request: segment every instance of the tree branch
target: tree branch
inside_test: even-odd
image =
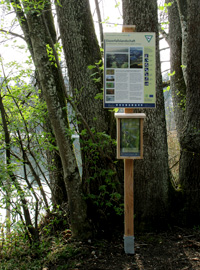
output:
[[[163,37],[163,39],[164,37],[169,46],[169,34],[165,32],[162,28],[160,22],[158,25],[159,31]]]
[[[5,29],[0,29],[0,32],[6,33],[16,37],[18,37],[24,40],[25,41],[26,41],[24,37],[23,36],[18,34],[11,31],[3,30]]]
[[[23,11],[23,9],[19,0],[10,0],[10,2],[12,5],[14,9],[19,22],[20,22],[21,27],[24,34],[24,40],[26,41],[30,51],[33,60],[34,58],[34,56],[32,44],[29,34],[29,29],[28,25],[27,20]]]
[[[98,20],[100,32],[100,41],[101,43],[100,45],[103,49],[103,28],[102,23],[101,14],[99,6],[98,0],[95,0],[96,9],[97,13]]]
[[[166,50],[171,48],[170,47],[166,47],[159,50],[160,51]]]

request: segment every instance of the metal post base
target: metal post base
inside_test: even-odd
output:
[[[134,236],[124,236],[124,250],[126,254],[133,254],[135,253],[134,248]]]

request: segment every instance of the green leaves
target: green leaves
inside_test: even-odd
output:
[[[0,182],[1,196],[3,196],[1,203],[5,207],[8,203],[11,204],[12,216],[13,220],[19,214],[23,217],[22,208],[26,209],[37,222],[40,209],[44,209],[44,205],[48,205],[44,200],[45,195],[38,196],[44,187],[44,180],[46,176],[44,172],[51,169],[51,164],[47,164],[46,157],[46,150],[57,151],[55,144],[55,139],[53,140],[51,133],[44,130],[47,114],[47,110],[45,102],[39,97],[40,91],[35,88],[32,83],[27,82],[32,78],[34,74],[31,69],[27,70],[19,64],[15,62],[11,62],[7,65],[7,69],[15,70],[15,73],[10,73],[0,85],[1,89],[1,99],[2,103],[1,107],[5,110],[7,129],[2,125],[2,117],[0,117],[0,166]],[[30,58],[26,60],[30,63]],[[6,131],[8,134],[6,137]]]
[[[103,100],[103,92],[101,93],[96,94],[95,99],[98,99]]]
[[[97,83],[101,82],[102,78],[102,72],[104,67],[103,66],[102,60],[100,59],[99,61],[94,64],[96,65],[90,65],[89,64],[88,69],[91,70],[95,69],[95,72],[90,75],[91,76],[93,81],[96,83]],[[94,99],[96,99],[100,98],[98,97],[96,98]]]
[[[174,1],[168,3],[164,3],[164,5],[163,6],[159,6],[158,8],[160,11],[164,11],[166,14],[168,11],[168,7],[172,6],[173,2]]]
[[[88,153],[84,161],[89,164],[90,168],[93,172],[87,180],[87,184],[92,186],[96,185],[97,187],[96,192],[87,194],[85,199],[89,201],[96,206],[106,215],[110,215],[111,212],[117,214],[123,213],[123,209],[121,200],[121,196],[118,192],[118,183],[116,180],[116,171],[110,168],[105,170],[104,166],[99,164],[99,160],[102,159],[101,152],[105,152],[109,155],[110,151],[104,149],[109,149],[111,145],[116,146],[116,141],[112,139],[109,135],[104,132],[98,132],[94,129],[92,129],[95,139],[94,143],[89,137],[88,139],[86,130],[81,131],[81,135],[82,151]]]
[[[185,65],[181,65],[181,66],[184,70],[187,66]]]
[[[170,86],[168,86],[164,91],[163,89],[163,93],[168,92],[166,91],[170,91]]]
[[[118,8],[120,6],[120,2],[117,2],[115,6],[115,8]]]
[[[175,71],[171,72],[173,73],[168,73],[169,78],[170,77],[175,75]]]
[[[109,21],[110,17],[108,15],[107,17],[104,21],[100,22],[103,23],[103,24]]]
[[[46,49],[49,60],[53,66],[54,65],[56,67],[57,67],[56,58],[54,54],[54,51],[52,47],[48,44],[46,44]],[[62,46],[61,47],[60,43],[56,43],[55,45],[54,43],[54,49],[55,49],[58,56],[59,61],[61,60]]]
[[[57,67],[55,55],[54,56],[53,50],[49,44],[47,44],[46,47],[47,54],[50,62],[51,62],[51,64],[56,66]]]
[[[88,68],[88,69],[92,70],[90,69],[93,69],[97,67],[94,65],[89,65]]]

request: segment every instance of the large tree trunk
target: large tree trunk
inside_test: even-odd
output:
[[[200,49],[199,50],[200,33],[198,25],[200,21],[200,3],[196,0],[178,0],[169,7],[169,35],[171,54],[171,67],[172,71],[175,71],[175,74],[171,79],[170,85],[174,93],[173,100],[174,104],[176,121],[181,149],[181,155],[179,167],[179,178],[182,195],[181,204],[179,210],[181,214],[180,220],[185,224],[198,224],[200,220],[200,212],[197,206],[200,202],[200,165],[200,158],[199,154],[200,146],[200,138],[199,134],[200,124],[199,118],[200,106],[199,98],[200,94],[200,89],[199,85],[200,79],[198,66]],[[182,73],[181,65],[184,65]]]
[[[112,192],[119,191],[120,183],[116,183],[118,178],[114,163],[115,157],[115,147],[106,137],[99,133],[105,132],[113,137],[116,137],[115,128],[115,120],[112,113],[103,108],[102,100],[95,99],[96,94],[102,93],[102,70],[98,67],[91,69],[87,67],[102,61],[100,50],[96,36],[88,0],[68,0],[70,1],[61,0],[59,5],[57,5],[58,22],[66,61],[67,65],[70,84],[73,94],[73,99],[77,107],[76,113],[80,112],[87,125],[91,130],[93,134],[80,136],[83,170],[82,180],[85,188],[86,195],[95,195],[97,199],[101,193],[100,186],[106,186],[108,194],[107,201]],[[106,206],[102,211],[103,215],[99,212],[100,208],[100,204],[106,204],[106,198],[102,198],[98,206],[94,204],[94,199],[88,201],[89,215],[93,222],[99,222],[99,219],[103,218],[102,226],[109,228],[109,226],[105,226],[105,218],[108,217],[105,208],[110,209]],[[82,120],[78,125],[80,134],[86,127]],[[109,182],[105,182],[109,177],[110,170],[115,171]],[[111,183],[113,180],[117,187],[113,189]],[[111,217],[112,226],[117,225]],[[94,79],[98,80],[96,83]],[[96,74],[91,77],[95,72]]]
[[[51,35],[53,23],[47,25],[47,12],[51,16],[49,9],[51,5],[48,5],[47,9],[42,11],[38,17],[38,12],[31,5],[31,12],[27,12],[25,16],[31,41],[33,59],[39,75],[40,84],[42,88],[43,94],[46,101],[50,120],[53,128],[62,162],[64,174],[64,179],[67,191],[70,214],[71,227],[73,235],[79,237],[86,237],[90,234],[89,227],[87,220],[87,211],[86,204],[83,198],[79,173],[71,141],[71,137],[67,131],[69,127],[64,92],[64,83],[58,61],[50,62],[46,49],[47,41],[49,41],[49,45],[53,48],[53,43]]]
[[[168,216],[168,195],[170,182],[169,180],[168,157],[167,147],[166,124],[165,120],[164,99],[163,95],[159,53],[158,34],[157,5],[157,0],[137,0],[133,1],[127,0],[123,0],[124,25],[136,25],[136,32],[156,32],[156,64],[156,109],[145,110],[146,115],[146,119],[144,123],[144,159],[142,160],[135,161],[134,171],[135,191],[135,210],[136,216],[135,220],[136,224],[142,225],[146,228],[150,228],[147,226],[160,227],[166,224],[165,222]]]
[[[49,151],[48,148],[46,152],[48,167],[50,184],[52,195],[51,193],[52,198],[52,202],[55,208],[58,206],[60,206],[62,210],[66,210],[67,208],[67,201],[68,203],[67,193],[64,181],[64,176],[62,164],[60,156],[58,151],[54,150]],[[54,133],[53,133],[51,125],[49,119],[47,119],[45,124],[45,128],[47,128],[48,132],[51,134],[52,140],[50,143],[56,147],[56,141],[54,141],[55,137]]]
[[[46,117],[45,122],[43,128],[46,131],[50,134],[49,141],[49,143],[53,145],[55,148],[53,149],[47,149],[46,151],[46,155],[48,167],[49,177],[49,184],[51,188],[51,200],[53,204],[54,207],[60,206],[62,210],[66,211],[68,201],[66,187],[65,188],[64,176],[61,158],[58,150],[55,150],[57,146],[54,133],[52,129],[52,128],[48,114],[46,114]],[[39,76],[36,69],[35,75],[36,77],[36,83],[37,89],[42,89],[42,88],[39,82]],[[52,37],[53,42],[56,43],[56,34],[54,28],[55,27],[51,27]],[[46,19],[47,23],[52,20],[51,16],[47,16],[47,13],[46,15]],[[40,98],[44,102],[44,97],[42,97],[42,92]]]
[[[49,173],[50,183],[52,190],[52,201],[54,205],[62,205],[64,206],[67,202],[67,195],[64,180],[63,170],[60,155],[52,151],[47,150],[47,161],[49,165]],[[34,54],[33,50],[32,43],[29,33],[29,29],[26,17],[21,4],[19,0],[10,0],[14,8],[16,13],[17,19],[21,22],[20,25],[24,34],[24,37],[28,47],[33,60],[34,60]],[[45,11],[44,15],[46,20],[53,43],[57,43],[56,33],[52,16],[51,11],[51,6],[49,5],[48,11]],[[56,137],[53,133],[52,128],[48,115],[47,115],[45,127],[48,131],[48,132],[52,133],[52,137]],[[39,76],[36,68],[35,72],[37,85],[38,89],[42,88],[39,81]],[[45,35],[47,45],[51,42],[48,35]],[[52,167],[56,168],[54,171]]]
[[[67,1],[61,0],[60,2],[61,6],[57,5],[58,20],[64,52],[67,64],[69,79],[74,98],[77,102],[77,107],[90,127],[95,127],[97,131],[109,131],[110,115],[107,110],[103,109],[103,105],[101,100],[95,100],[96,95],[101,92],[102,82],[102,72],[97,68],[89,70],[88,65],[94,65],[101,60],[101,55],[100,50],[96,36],[88,0],[81,0],[75,1],[71,0]],[[99,73],[94,78],[100,78],[100,82],[96,83],[91,76],[95,72]]]
[[[200,75],[199,71],[200,55],[200,29],[198,26],[200,23],[200,4],[199,0],[190,0],[188,8],[188,23],[187,27],[188,31],[187,46],[187,70],[186,68],[187,76],[186,109],[185,116],[186,122],[181,139],[181,148],[180,171],[180,181],[184,197],[184,206],[183,210],[186,223],[199,224],[200,220],[200,211],[199,207],[200,201]]]
[[[181,28],[180,17],[176,15],[179,14],[177,2],[173,2],[172,6],[168,8],[169,28],[169,36],[168,41],[169,39],[170,53],[171,73],[176,72],[170,79],[170,87],[172,92],[175,120],[177,131],[178,136],[179,140],[183,130],[184,125],[185,107],[186,86],[181,65],[182,65],[182,46],[183,48],[182,39],[182,32]],[[170,0],[167,0],[166,3],[170,2]]]

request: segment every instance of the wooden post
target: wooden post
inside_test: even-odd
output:
[[[125,221],[124,230],[124,247],[125,253],[130,254],[134,254],[134,202],[134,178],[133,169],[134,160],[132,159],[125,159],[124,162],[124,214],[124,223]],[[124,25],[122,29],[122,32],[135,32],[135,28],[137,28],[133,25]],[[133,109],[131,108],[125,108],[125,113],[133,113]]]
[[[125,236],[133,236],[134,234],[134,218],[133,220],[134,212],[134,202],[133,198],[134,194],[133,183],[133,159],[125,159],[124,162],[124,194],[125,214]]]
[[[124,250],[126,254],[134,254],[134,203],[134,160],[132,159],[124,159],[124,224]],[[133,109],[125,109],[125,113],[133,113]]]

